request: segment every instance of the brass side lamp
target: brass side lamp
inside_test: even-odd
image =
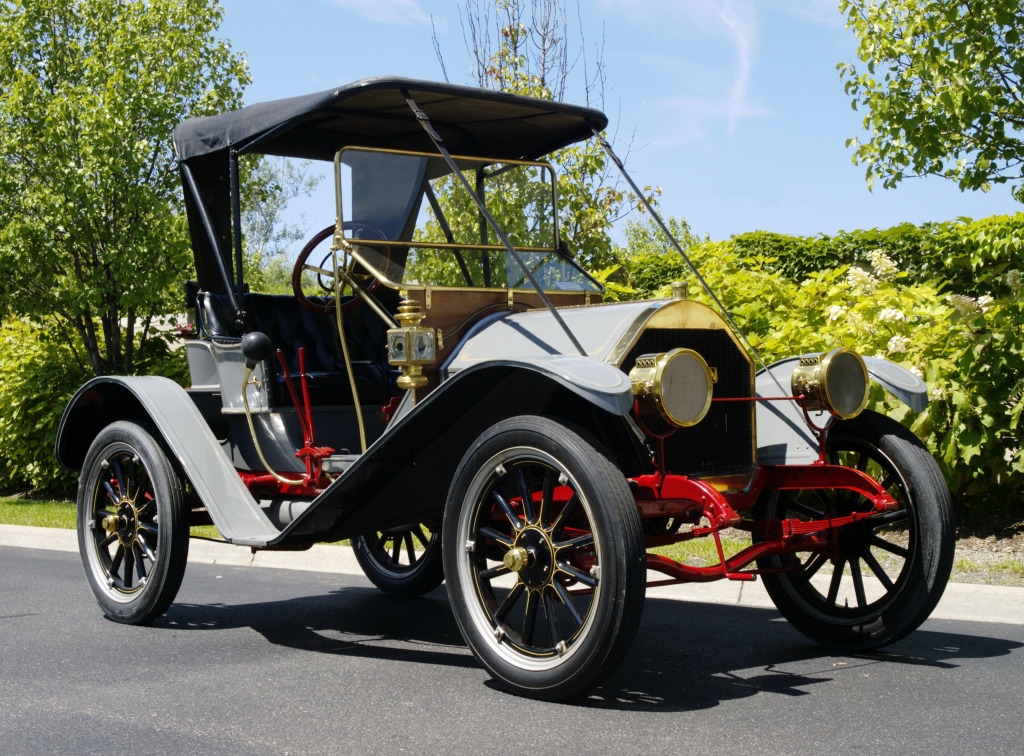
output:
[[[436,333],[434,328],[419,325],[425,317],[416,301],[406,298],[399,304],[397,317],[400,327],[388,329],[388,363],[402,369],[402,375],[397,381],[398,388],[416,390],[427,385],[427,379],[423,374],[423,366],[433,364],[436,360]]]

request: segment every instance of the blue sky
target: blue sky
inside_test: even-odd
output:
[[[629,151],[627,166],[639,185],[661,185],[661,212],[687,220],[695,232],[721,239],[756,229],[804,235],[969,217],[977,218],[1023,210],[1005,188],[962,194],[953,183],[939,179],[909,179],[896,189],[867,191],[863,167],[852,164],[846,139],[862,135],[860,114],[852,110],[836,69],[837,62],[856,60],[856,38],[846,30],[835,0],[579,0],[580,18],[576,19],[574,0],[568,0],[571,45],[578,46],[581,31],[589,53],[604,39],[605,91],[602,107],[610,118],[617,151]],[[445,78],[432,42],[432,22],[450,82],[472,84],[460,13],[465,14],[462,0],[221,0],[226,15],[220,33],[247,56],[254,80],[245,95],[246,104],[321,90],[371,76],[390,74],[436,80]],[[582,103],[582,92],[571,83],[565,99]],[[324,208],[325,222],[331,221],[329,199]]]

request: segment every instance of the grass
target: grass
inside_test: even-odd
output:
[[[720,562],[714,539],[709,536],[692,540],[659,547],[651,549],[652,553],[667,557],[681,563],[696,566],[710,566]],[[722,536],[722,547],[727,559],[739,552],[750,545],[750,539]]]
[[[1,497],[0,502],[0,524],[72,529],[76,528],[76,510],[74,501],[51,500],[9,497]]]
[[[967,558],[957,558],[954,563],[954,574],[960,573],[979,577],[1000,574],[1018,581],[1024,581],[1024,561],[1014,558],[1008,557],[984,562],[977,561]]]
[[[76,529],[76,505],[74,501],[12,497],[0,497],[0,524],[69,529]],[[190,527],[190,535],[194,536],[217,539],[221,538],[218,530],[212,525]]]

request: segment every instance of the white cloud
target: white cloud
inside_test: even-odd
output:
[[[399,25],[430,25],[430,17],[421,9],[420,0],[325,0],[326,3],[355,13],[363,18],[377,23]]]
[[[756,10],[746,2],[726,0],[718,6],[719,19],[727,31],[736,48],[736,72],[726,101],[725,114],[728,119],[730,132],[734,131],[737,121],[753,112],[749,97],[749,87],[757,39]]]
[[[629,0],[628,5],[622,0],[602,0],[604,8],[621,10],[626,18],[641,24],[654,23],[667,27],[676,27],[689,36],[699,35],[706,38],[721,38],[722,64],[716,65],[708,60],[697,61],[680,59],[679,64],[691,69],[693,74],[685,78],[691,92],[661,99],[655,105],[660,112],[672,114],[674,127],[671,142],[698,140],[712,128],[721,129],[723,120],[728,133],[732,133],[742,119],[771,115],[771,111],[758,104],[751,90],[751,82],[757,56],[759,3],[749,0]],[[680,50],[688,49],[685,44],[680,44]]]

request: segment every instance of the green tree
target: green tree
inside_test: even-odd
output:
[[[1019,0],[885,0],[841,0],[838,7],[846,15],[848,27],[860,37],[858,53],[865,66],[843,63],[838,66],[854,107],[866,108],[863,124],[871,138],[863,142],[853,138],[854,162],[866,165],[869,187],[879,178],[888,189],[908,177],[935,175],[956,181],[962,190],[987,190],[994,184],[1011,182],[1014,198],[1024,202],[1024,143],[1019,136],[1024,124],[1024,102],[1020,93],[1024,74],[1024,50],[1019,33],[1024,23],[1024,8]]]
[[[323,175],[313,172],[311,161],[297,161],[286,158],[267,156],[252,156],[256,163],[248,165],[242,189],[241,220],[246,280],[254,291],[278,294],[292,293],[292,260],[289,255],[299,243],[312,235],[304,213],[290,214],[286,210],[292,200],[310,196],[320,183]]]
[[[223,13],[215,0],[0,0],[0,292],[6,313],[44,323],[67,343],[84,373],[135,372],[145,359],[158,316],[180,306],[179,282],[190,263],[188,236],[182,215],[179,179],[171,143],[172,127],[184,118],[236,108],[249,77],[244,59],[215,35]]]
[[[600,107],[603,94],[603,59],[599,47],[591,59],[587,54],[582,29],[578,30],[580,45],[578,49],[569,44],[570,31],[566,18],[564,0],[465,0],[466,42],[473,62],[475,82],[480,87],[547,99],[563,100],[570,81],[577,81],[585,105]],[[601,268],[620,263],[609,234],[615,222],[629,215],[637,204],[637,199],[611,181],[611,163],[595,139],[556,151],[549,158],[558,170],[559,213],[560,236],[581,265],[588,268]],[[661,188],[646,187],[645,192],[649,201],[654,202]],[[583,70],[575,77],[577,62]]]

